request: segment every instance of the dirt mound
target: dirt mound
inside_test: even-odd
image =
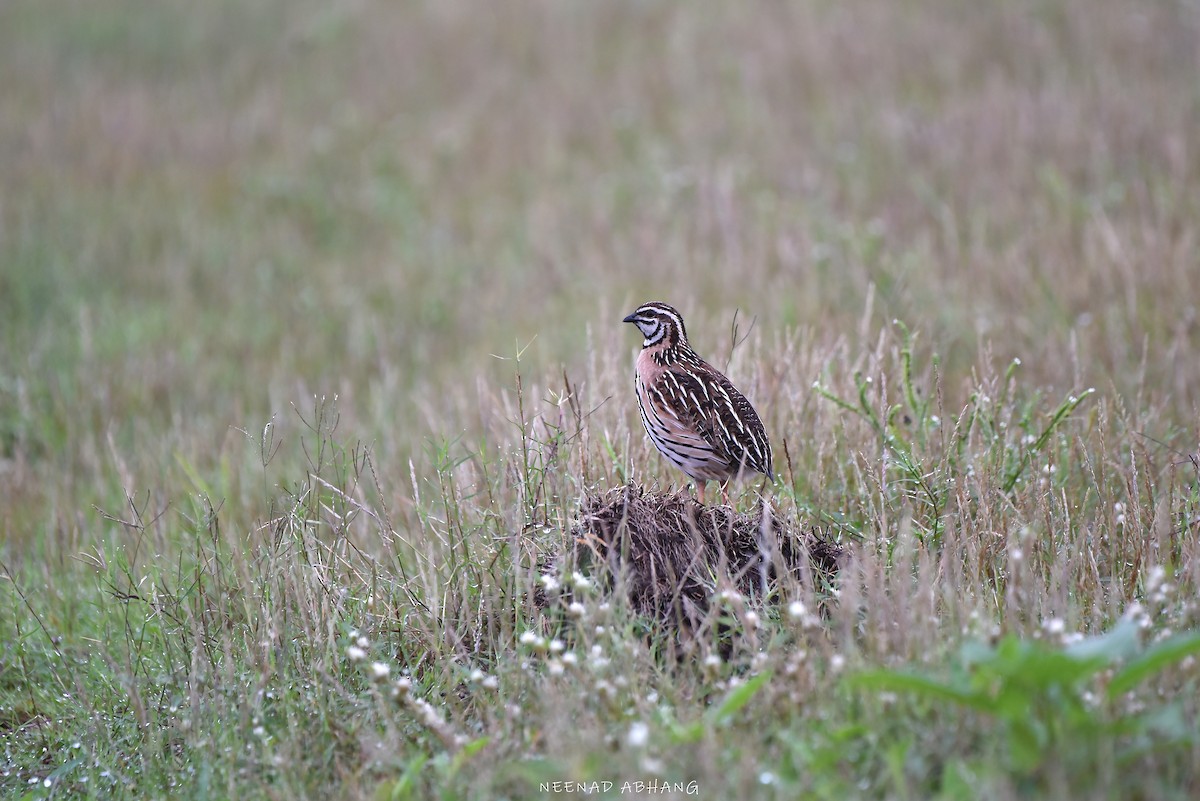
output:
[[[721,589],[734,589],[751,600],[768,597],[777,579],[786,572],[805,582],[827,583],[836,575],[843,548],[774,515],[770,506],[761,504],[756,512],[738,512],[727,506],[701,506],[686,490],[668,494],[650,492],[632,483],[585,499],[572,532],[577,564],[603,564],[614,587],[623,587],[634,609],[679,630],[697,630],[707,618],[710,599]]]

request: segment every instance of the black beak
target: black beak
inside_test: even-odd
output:
[[[636,323],[636,313],[631,313],[630,315],[626,316],[623,320],[624,323]]]

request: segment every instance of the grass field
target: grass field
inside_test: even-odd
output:
[[[7,0],[0,8],[0,797],[9,798],[451,799],[617,797],[874,799],[1191,799],[1200,792],[1200,6],[1184,0],[525,2]],[[765,605],[725,592],[714,597],[712,622],[735,636],[678,661],[664,656],[671,635],[632,611],[589,565],[560,560],[547,580],[538,567],[566,547],[582,499],[632,481],[664,491],[683,483],[642,435],[631,383],[637,333],[620,318],[652,298],[681,308],[695,346],[753,399],[774,442],[777,514],[845,545],[849,557],[835,588],[789,577]],[[737,506],[754,509],[755,487],[741,486]]]

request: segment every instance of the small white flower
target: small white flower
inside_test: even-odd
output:
[[[1043,622],[1043,627],[1048,633],[1052,634],[1061,635],[1065,630],[1065,621],[1058,618],[1050,618]]]
[[[745,623],[747,628],[752,630],[758,628],[760,621],[758,614],[753,611],[747,611],[744,617]]]
[[[426,726],[435,730],[441,727],[444,722],[443,718],[432,705],[427,702],[422,700],[420,706]]]
[[[364,636],[359,636],[356,641],[357,646],[360,648],[365,649],[369,647],[369,643],[368,639]]]
[[[557,654],[562,653],[565,649],[565,645],[563,641],[555,637],[549,644],[549,649],[551,653]]]
[[[548,664],[548,671],[551,676],[561,676],[564,672],[564,667],[561,661],[557,660],[551,660]]]
[[[785,665],[785,673],[789,675],[795,675],[800,670],[807,659],[807,653],[804,649],[795,652]]]
[[[581,618],[586,614],[586,607],[581,603],[577,602],[573,602],[568,605],[567,611],[572,617]]]
[[[360,661],[366,658],[366,651],[362,648],[356,645],[351,645],[346,649],[347,657],[354,662]]]
[[[788,607],[788,613],[791,618],[796,619],[802,619],[807,613],[807,609],[804,603],[798,600],[797,600],[790,603]]]
[[[1024,556],[1023,550],[1019,548],[1013,548],[1010,552],[1010,560],[1014,562],[1019,562],[1023,560]]]
[[[483,687],[490,690],[496,690],[499,686],[499,682],[496,676],[488,676],[482,680],[481,685]]]
[[[575,666],[578,662],[578,658],[574,652],[567,652],[562,655],[561,660],[564,665],[570,665]]]
[[[1161,565],[1157,565],[1151,570],[1147,579],[1146,588],[1148,593],[1154,593],[1164,582],[1166,574],[1165,568]]]
[[[559,589],[560,585],[559,581],[554,576],[548,575],[544,575],[540,577],[540,582],[547,592],[553,592]]]
[[[532,631],[526,631],[520,635],[519,642],[524,645],[532,645],[538,643],[541,639],[539,635]]]
[[[705,657],[704,666],[711,668],[719,667],[722,663],[722,660],[720,656],[714,653],[711,653]]]
[[[840,672],[844,668],[846,660],[844,656],[840,654],[835,654],[831,656],[829,664],[831,672],[836,673]]]
[[[584,575],[578,572],[573,572],[572,577],[572,581],[575,586],[581,589],[588,589],[591,585],[591,581]]]
[[[478,682],[482,680],[485,676],[484,672],[481,669],[477,668],[471,672],[469,676],[469,680],[473,682]]]
[[[632,747],[637,748],[641,748],[645,746],[649,739],[649,727],[644,723],[639,721],[632,724],[627,736],[627,743]]]
[[[388,665],[381,662],[373,662],[370,667],[371,675],[375,680],[380,681],[387,679],[390,673],[390,668]]]

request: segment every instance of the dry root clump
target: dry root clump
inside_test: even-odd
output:
[[[721,589],[735,589],[747,598],[764,598],[781,575],[790,574],[801,581],[829,582],[836,574],[843,549],[835,543],[801,531],[771,513],[769,504],[752,513],[738,512],[727,506],[703,506],[684,491],[667,494],[651,492],[631,483],[585,499],[572,532],[577,563],[602,563],[616,586],[625,588],[633,609],[677,629],[696,630],[707,617],[711,597]]]

